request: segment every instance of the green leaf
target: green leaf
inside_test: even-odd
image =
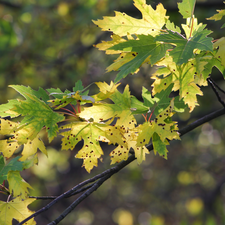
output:
[[[33,140],[45,125],[47,131],[49,140],[52,141],[53,138],[57,135],[58,127],[57,123],[64,120],[64,116],[61,115],[55,112],[44,102],[35,96],[27,93],[23,95],[28,99],[24,101],[20,101],[19,104],[14,107],[13,111],[20,114],[24,117],[22,121],[21,120],[21,125],[27,124],[26,127],[32,129],[32,131],[29,138]]]
[[[161,92],[156,94],[154,97],[154,99],[157,104],[156,109],[155,107],[154,112],[155,116],[156,116],[170,105],[171,98],[169,98],[169,94],[171,93],[173,86],[173,84],[170,84],[168,88],[166,90],[162,90]]]
[[[5,164],[4,159],[4,158],[1,154],[0,157],[0,183],[1,185],[3,181],[7,179],[7,175],[9,171],[22,171],[23,169],[23,162],[18,161],[18,158],[19,160],[20,156],[18,156],[9,161],[7,164]]]
[[[117,76],[115,80],[115,82],[117,82],[121,79],[125,77],[130,73],[135,73],[135,72],[145,61],[154,64],[158,61],[163,57],[165,56],[166,50],[170,48],[172,46],[168,45],[164,45],[157,43],[156,42],[154,37],[149,35],[148,36],[144,35],[137,35],[138,40],[129,40],[125,42],[120,43],[109,48],[109,50],[114,50],[127,53],[131,52],[135,52],[137,53],[133,53],[134,57],[132,60],[126,63],[120,67],[120,71]]]
[[[9,100],[8,103],[4,104],[1,104],[0,107],[0,117],[2,117],[2,118],[10,116],[11,118],[18,117],[19,115],[19,114],[11,110],[11,108],[12,110],[17,103],[18,105],[18,101],[16,100]]]
[[[144,101],[144,105],[150,108],[151,107],[153,106],[155,101],[154,102],[154,98],[152,98],[152,94],[144,87],[142,87],[142,97]]]
[[[139,101],[135,96],[131,96],[131,110],[133,111],[132,113],[133,115],[138,114],[146,113],[148,112],[150,108],[146,106],[143,102]]]
[[[32,189],[32,187],[26,182],[24,180],[20,175],[20,172],[18,171],[9,171],[7,178],[8,182],[9,182],[9,186],[10,194],[14,196],[14,197],[19,196],[23,199],[26,199],[28,194],[29,193],[28,188]]]
[[[73,88],[73,92],[75,92],[79,91],[79,94],[82,95],[88,95],[89,91],[90,90],[88,90],[84,92],[83,91],[93,84],[94,83],[92,83],[86,87],[84,88],[82,84],[82,82],[83,81],[79,80],[75,83],[75,87]]]
[[[168,34],[163,34],[156,37],[157,42],[158,41],[162,41],[166,43],[176,44],[175,45],[177,46],[170,52],[170,56],[174,57],[173,58],[173,61],[179,65],[180,65],[189,61],[188,60],[194,56],[194,52],[193,54],[194,49],[196,49],[208,51],[212,51],[213,49],[212,38],[206,37],[211,31],[206,30],[202,30],[204,31],[194,33],[194,36],[188,39],[185,38],[181,35],[176,32],[168,31]]]
[[[64,91],[66,92],[62,92],[59,88],[55,89],[56,88],[51,88],[46,90],[49,92],[49,95],[53,96],[58,99],[61,99],[65,96],[69,97],[71,93],[70,91],[66,90]]]
[[[171,99],[169,96],[172,91],[173,85],[175,84],[171,84],[164,90],[163,90],[155,95],[154,98],[154,99],[157,104],[156,109],[155,107],[154,113],[156,116],[166,108],[170,105]],[[179,99],[179,96],[178,96],[174,98],[174,111],[179,112],[184,112],[185,108],[187,107],[184,102],[183,99]]]
[[[178,3],[179,12],[180,12],[184,19],[185,18],[192,17],[195,5],[196,0],[183,0],[182,3]]]
[[[167,151],[166,145],[161,139],[157,133],[154,133],[152,137],[152,142],[154,150],[155,155],[157,153],[164,158],[167,159],[167,155],[168,149]]]
[[[37,97],[38,99],[43,100],[46,104],[49,99],[49,97],[45,90],[44,90],[41,88],[40,87],[38,91],[36,91],[32,89],[28,86],[28,87],[20,85],[12,85],[8,86],[11,87],[21,94],[23,96],[24,96],[26,99],[28,95],[33,95]]]
[[[166,28],[169,30],[171,30],[175,32],[181,33],[181,31],[179,27],[175,26],[173,22],[170,22],[169,19],[166,23]]]

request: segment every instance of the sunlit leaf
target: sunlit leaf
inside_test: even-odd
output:
[[[22,201],[20,197],[18,197],[8,202],[6,202],[0,201],[0,212],[1,224],[4,225],[12,225],[13,223],[12,224],[13,219],[15,219],[20,222],[25,219],[32,214],[34,213],[26,207],[37,199],[29,199],[29,198]],[[28,225],[35,225],[36,223],[33,218],[25,223]]]
[[[32,187],[26,182],[24,180],[20,175],[20,172],[18,171],[9,171],[8,176],[7,174],[7,179],[9,183],[9,188],[11,196],[12,194],[15,197],[20,196],[23,200],[27,198],[28,192],[29,194],[28,188],[32,189]]]

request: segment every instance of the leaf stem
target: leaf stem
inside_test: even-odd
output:
[[[76,115],[77,113],[77,112],[74,106],[70,103],[69,105],[72,107],[75,113]]]
[[[191,16],[191,20],[189,26],[191,26],[191,28],[189,38],[191,37],[193,29],[194,21],[194,12],[196,1],[196,0],[195,1],[192,11]]]

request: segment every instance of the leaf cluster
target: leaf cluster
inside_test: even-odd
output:
[[[13,218],[21,221],[32,213],[26,207],[35,200],[28,199],[31,186],[22,179],[19,172],[38,163],[38,150],[47,155],[47,151],[42,138],[45,133],[50,143],[59,133],[62,137],[62,150],[75,150],[78,143],[83,143],[82,148],[76,152],[76,158],[83,159],[83,167],[89,172],[96,167],[104,152],[101,146],[101,141],[115,146],[110,153],[111,164],[126,161],[131,153],[137,160],[138,164],[142,163],[149,152],[146,146],[151,142],[154,152],[167,159],[167,146],[171,140],[180,139],[177,122],[172,120],[173,114],[183,112],[187,107],[191,113],[198,104],[196,95],[203,95],[200,86],[206,86],[213,66],[217,68],[224,76],[225,64],[225,37],[215,40],[207,35],[213,32],[206,29],[206,25],[198,22],[194,15],[195,0],[186,0],[178,4],[179,12],[186,20],[186,24],[181,24],[180,28],[170,21],[162,4],[158,4],[155,10],[143,0],[134,0],[134,5],[142,14],[142,19],[137,19],[120,12],[116,12],[114,17],[104,17],[103,20],[93,21],[104,31],[113,32],[111,40],[95,45],[100,50],[104,50],[108,54],[119,54],[118,58],[107,69],[108,71],[119,70],[115,81],[108,84],[104,82],[95,82],[99,90],[95,95],[89,95],[89,86],[84,88],[81,81],[76,82],[72,90],[63,91],[58,88],[52,88],[45,90],[41,88],[36,91],[31,88],[20,85],[10,85],[24,98],[10,100],[5,104],[0,105],[0,134],[2,138],[0,142],[0,166],[1,192],[12,197],[12,201],[0,202],[0,218],[8,218],[1,223],[10,224]],[[128,84],[121,93],[118,89],[120,80],[130,74],[137,73],[140,67],[146,63],[157,66],[156,72],[151,77],[154,81],[151,89],[142,88],[142,100],[138,99],[130,93]],[[139,113],[143,115],[145,122],[139,125],[136,118]],[[219,10],[219,13],[209,19],[219,20],[225,13]],[[172,91],[180,93],[171,99],[170,95]],[[30,220],[28,224],[35,224],[35,220]],[[4,180],[8,181],[8,189]],[[18,211],[15,213],[15,203]]]

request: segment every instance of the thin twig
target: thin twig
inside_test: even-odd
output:
[[[74,193],[74,192],[82,187],[87,184],[95,181],[109,174],[113,175],[115,173],[122,169],[123,167],[127,165],[135,159],[134,155],[132,155],[125,161],[123,161],[119,163],[115,166],[109,169],[108,169],[101,173],[95,176],[94,177],[82,182],[79,184],[73,187],[73,188],[59,196],[51,202],[44,207],[37,211],[35,213],[28,217],[24,220],[17,224],[17,225],[21,225],[23,224],[34,217],[35,217],[41,213],[48,210],[49,208],[55,204],[60,200]],[[84,195],[86,193],[85,191]]]
[[[130,155],[128,159],[125,161],[123,161],[121,162],[119,168],[118,165],[114,167],[114,169],[108,174],[107,174],[96,182],[95,183],[91,188],[84,193],[71,204],[60,216],[50,223],[47,225],[53,225],[57,224],[69,214],[75,207],[92,193],[96,190],[107,180],[114,174],[118,172],[123,168],[136,159],[134,155]]]
[[[209,78],[207,78],[208,83],[210,84],[213,90],[216,95],[218,100],[223,106],[225,109],[225,104],[223,100],[221,98],[219,94],[214,85],[214,82]]]
[[[216,88],[224,94],[225,94],[225,91],[217,85],[217,83],[211,78],[207,78],[210,79]]]
[[[75,191],[69,195],[67,196],[64,197],[67,198],[68,198],[75,195],[85,191],[92,187],[94,184],[95,183],[88,185],[76,191]],[[39,197],[35,196],[29,196],[29,198],[35,198],[37,200],[50,200],[55,199],[59,196],[37,196]]]

